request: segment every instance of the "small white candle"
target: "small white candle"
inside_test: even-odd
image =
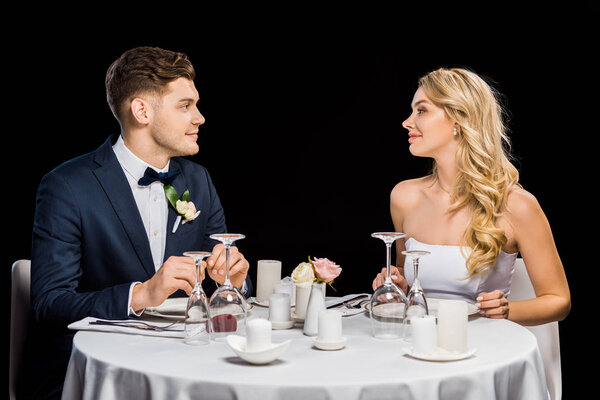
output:
[[[307,282],[303,283],[295,284],[296,290],[295,312],[295,316],[300,319],[304,319],[306,315],[307,308],[311,290],[312,288],[312,282]]]
[[[246,351],[252,352],[253,351],[260,351],[269,348],[271,344],[271,335],[272,325],[270,321],[260,318],[247,321],[246,327]]]
[[[320,311],[318,315],[318,340],[325,342],[336,342],[340,340],[342,336],[342,315],[339,311],[326,309]]]
[[[439,347],[453,353],[464,353],[467,349],[467,335],[468,313],[467,302],[460,300],[441,300],[438,305],[438,311],[437,316],[438,320],[437,339],[437,343]]]
[[[420,317],[415,317],[411,318],[410,323],[413,347],[413,351],[416,353],[425,354],[431,353],[435,350],[437,339],[437,333],[435,320],[435,316],[424,316]]]
[[[257,267],[257,282],[256,297],[259,302],[266,302],[269,300],[269,296],[273,293],[275,287],[281,280],[281,269],[282,265],[281,261],[273,260],[259,260]]]
[[[273,322],[287,322],[291,320],[291,304],[290,297],[288,293],[274,293],[269,296],[269,320]]]

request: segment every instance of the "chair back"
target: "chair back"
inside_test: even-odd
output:
[[[30,260],[23,259],[13,263],[11,274],[11,295],[10,350],[9,383],[9,398],[12,400],[16,398],[16,384],[18,373],[21,363],[25,341],[30,310],[30,277],[31,265]]]
[[[558,321],[545,324],[525,327],[535,335],[542,358],[544,366],[547,384],[551,400],[557,400],[562,398],[562,382]],[[533,286],[527,272],[525,264],[522,258],[517,258],[509,295],[506,297],[510,301],[528,300],[536,297]]]

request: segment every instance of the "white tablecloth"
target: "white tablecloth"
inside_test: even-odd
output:
[[[525,328],[506,320],[494,320],[475,317],[470,320],[468,328],[468,347],[478,349],[474,356],[465,360],[446,362],[421,361],[403,354],[402,349],[408,345],[403,341],[383,341],[371,337],[368,313],[343,318],[343,333],[347,340],[346,348],[336,351],[323,351],[313,347],[312,338],[304,335],[299,325],[289,330],[272,331],[273,343],[292,338],[291,346],[278,360],[266,365],[251,365],[242,360],[223,342],[214,342],[205,346],[192,346],[184,344],[181,339],[144,336],[132,334],[80,331],[76,334],[62,399],[258,399],[464,399],[547,399],[547,393],[543,366],[535,337]],[[268,309],[255,306],[249,317],[266,317]]]

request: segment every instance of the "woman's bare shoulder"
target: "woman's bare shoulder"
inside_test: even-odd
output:
[[[541,216],[543,216],[543,212],[537,198],[532,194],[526,190],[520,187],[513,188],[508,195],[506,205],[506,210],[511,219],[515,222],[525,223]]]
[[[421,178],[411,179],[402,181],[396,184],[394,188],[392,189],[390,198],[392,207],[397,207],[405,209],[412,207],[420,201],[424,195],[424,190],[432,185],[432,176],[426,176]]]

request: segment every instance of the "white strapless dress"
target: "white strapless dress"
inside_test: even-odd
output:
[[[464,257],[460,246],[444,245],[434,245],[422,243],[412,238],[406,240],[405,246],[407,250],[426,250],[432,254],[420,258],[418,276],[421,285],[427,297],[438,298],[459,299],[474,303],[479,293],[500,290],[509,295],[515,263],[518,253],[508,253],[501,251],[494,266],[483,273],[475,275],[468,279],[463,279],[468,275],[465,256],[469,254],[470,248],[463,248]],[[410,286],[414,280],[414,268],[411,258],[405,257],[404,275]]]

